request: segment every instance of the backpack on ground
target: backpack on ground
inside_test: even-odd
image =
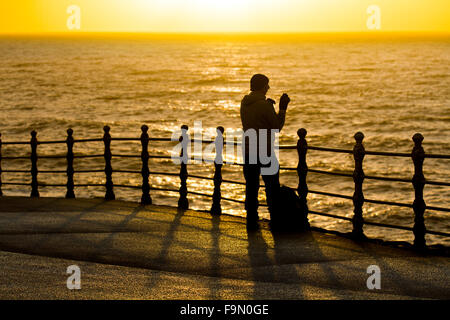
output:
[[[281,186],[279,196],[279,206],[277,212],[271,214],[271,221],[270,223],[272,231],[285,231],[290,232],[310,230],[310,225],[308,221],[306,213],[301,203],[301,201],[295,190],[291,188],[285,186]]]

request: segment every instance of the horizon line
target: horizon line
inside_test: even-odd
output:
[[[319,31],[321,30],[313,31],[73,31],[67,30],[69,31],[49,31],[29,32],[25,31],[15,32],[0,32],[0,35],[78,35],[101,34],[128,34],[151,35],[280,35],[325,34],[368,34],[372,35],[395,34],[423,34],[450,35],[450,30],[447,31],[437,30],[368,30],[352,31],[348,30],[334,31]]]
[[[101,32],[93,31],[80,31],[46,32],[0,33],[0,38],[6,39],[21,38],[37,39],[41,38],[56,39],[71,39],[77,40],[89,39],[108,40],[170,41],[251,41],[287,42],[310,41],[318,42],[331,41],[382,41],[386,40],[395,41],[410,41],[421,40],[426,41],[439,40],[450,41],[450,31],[377,31],[368,30],[364,31],[316,31],[294,32],[152,32],[140,31],[136,32],[122,31]]]

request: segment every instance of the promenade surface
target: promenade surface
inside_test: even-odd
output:
[[[303,234],[272,235],[265,222],[259,231],[247,232],[244,218],[223,215],[216,218],[205,212],[179,211],[174,208],[159,206],[141,206],[135,203],[120,201],[42,198],[0,197],[0,299],[431,299],[450,299],[450,257],[418,254],[410,250],[372,243],[356,242],[346,238],[314,231]],[[76,264],[81,268],[81,290],[68,290],[66,286],[66,267]],[[381,290],[369,290],[366,285],[368,265],[378,265],[381,270]]]

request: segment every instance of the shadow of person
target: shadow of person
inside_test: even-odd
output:
[[[320,243],[315,238],[315,234],[310,230],[298,232],[272,232],[274,243],[274,256],[275,264],[279,266],[278,281],[285,283],[298,284],[299,290],[307,285],[319,288],[329,292],[333,288],[339,290],[333,290],[333,295],[340,300],[346,297],[339,292],[342,287],[341,278],[340,280],[328,263],[336,258],[324,253]],[[302,297],[306,299],[309,291],[303,288]]]
[[[302,291],[302,285],[305,283],[302,281],[300,269],[297,266],[303,262],[302,245],[304,243],[310,239],[310,231],[298,232],[276,232],[272,231],[271,233],[274,241],[274,263],[277,267],[276,280],[277,282],[292,285],[293,284],[297,285],[298,290],[292,298],[303,299],[304,295]]]
[[[248,254],[251,271],[251,277],[254,282],[253,293],[253,299],[267,299],[268,292],[266,283],[275,282],[273,261],[270,257],[268,252],[270,248],[264,239],[261,229],[257,229],[247,228],[248,246]]]
[[[221,220],[220,215],[211,215],[211,241],[212,243],[210,251],[210,261],[211,277],[220,277],[220,263],[219,259],[221,255],[220,248],[220,222]],[[210,287],[210,299],[215,300],[220,299],[220,292],[221,290],[220,281],[215,281]]]

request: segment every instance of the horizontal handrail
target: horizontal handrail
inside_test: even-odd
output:
[[[175,176],[179,176],[179,173],[173,173],[161,172],[155,171],[151,171],[148,173],[155,175],[162,175]]]
[[[103,139],[101,138],[88,138],[86,139],[74,139],[73,142],[75,143],[79,143],[96,142],[103,142]]]
[[[112,154],[111,157],[122,158],[141,158],[141,156],[139,155],[122,154],[121,154]]]
[[[159,138],[151,137],[150,136],[149,141],[164,142],[175,142],[170,138]]]
[[[170,156],[154,155],[149,155],[149,158],[154,159],[168,159],[166,160],[174,159]]]
[[[309,213],[316,215],[324,216],[348,221],[352,221],[352,218],[346,217],[341,216],[327,213],[319,212],[313,210],[309,210]]]
[[[104,169],[93,169],[89,170],[74,170],[74,173],[87,173],[104,172]],[[67,173],[67,170],[40,170],[37,172],[42,173],[48,174],[53,173]],[[2,170],[2,172],[7,173],[31,173],[31,170],[13,170],[7,169],[9,170]],[[120,172],[119,170],[115,170],[115,172]],[[135,172],[137,173],[141,173],[140,170],[139,172]]]
[[[64,140],[55,140],[53,141],[38,141],[38,145],[51,144],[64,144],[67,142]]]
[[[366,150],[364,154],[368,155],[387,156],[394,157],[411,157],[410,153],[393,152],[373,151]],[[325,147],[309,146],[306,149],[311,150],[329,152],[353,154],[353,150],[347,149]],[[132,137],[115,137],[110,139],[113,141],[133,141],[140,142],[142,138]],[[74,139],[73,143],[96,142],[102,142],[104,138],[92,138],[88,139]],[[450,159],[450,155],[442,154],[431,154],[427,153],[424,158],[446,159]],[[1,143],[4,145],[30,145],[29,141],[6,141]],[[37,145],[48,144],[65,144],[68,142],[64,140],[55,140],[53,141],[38,141]],[[212,144],[216,142],[214,140],[190,139],[190,143],[195,143]],[[278,145],[277,147],[281,150],[297,150],[297,145]],[[155,138],[153,137],[148,139],[149,141],[170,142],[177,142],[170,138]],[[227,141],[227,144],[238,146],[242,146],[242,142],[231,141]]]
[[[397,182],[403,182],[410,183],[413,181],[411,179],[399,178],[395,178],[379,176],[374,176],[366,175],[365,178],[375,180]],[[320,170],[314,169],[310,169],[307,171],[314,173],[348,177],[353,177],[353,174],[349,173],[342,173]],[[446,186],[450,186],[450,183],[438,181],[425,180],[425,184],[432,185]],[[32,170],[12,170],[8,169],[6,170],[2,170],[2,172],[9,173],[30,173]],[[103,168],[96,170],[76,170],[73,172],[78,173],[103,172]],[[65,173],[65,170],[39,170],[40,173]],[[114,169],[113,172],[122,173],[133,173],[140,174],[142,171],[131,171]],[[84,158],[103,157],[103,155],[88,155],[84,156],[74,156],[74,158]],[[149,158],[162,159],[173,159],[169,156],[158,156],[150,155]],[[280,167],[280,170],[291,171],[296,171],[298,168]],[[142,157],[137,155],[130,156],[128,157],[137,158]],[[215,162],[212,160],[208,160],[212,163]],[[244,165],[239,163],[235,165]],[[157,174],[153,172],[149,172],[152,174]],[[3,159],[7,159],[7,157],[3,157]],[[29,156],[24,158],[29,159]],[[122,155],[123,158],[127,156]],[[62,156],[57,158],[63,158]],[[50,159],[52,157],[46,157]],[[111,155],[114,157],[116,155]],[[121,157],[120,155],[117,157]]]
[[[336,148],[322,147],[308,146],[308,150],[322,151],[327,152],[342,153],[353,154],[353,152],[352,150],[340,149]]]
[[[20,183],[16,182],[18,183],[14,182],[2,182],[2,185],[6,185],[21,186],[29,186],[32,184],[30,183]]]
[[[427,158],[444,159],[450,159],[450,155],[436,154],[426,154],[425,157]]]
[[[66,157],[66,155],[42,155],[40,156],[39,157],[39,158],[44,159],[65,159]]]
[[[377,180],[384,181],[401,182],[412,183],[412,179],[400,178],[396,178],[380,176],[364,175],[365,179]],[[314,169],[309,168],[308,171],[309,172],[322,174],[340,176],[349,177],[353,177],[353,173],[343,173],[327,171]],[[429,180],[425,179],[424,182],[426,184],[433,185],[450,186],[450,183],[438,181]],[[291,171],[297,171],[297,168],[291,167],[280,167],[280,170]]]
[[[327,192],[317,191],[313,190],[309,190],[309,193],[316,194],[333,197],[338,198],[346,199],[351,200],[353,200],[353,197],[351,196],[339,194]]]
[[[72,157],[76,159],[79,158],[77,159],[88,158],[101,158],[105,156],[102,154],[94,154],[92,155],[75,155]]]
[[[28,141],[24,142],[24,141],[19,142],[13,141],[8,141],[10,142],[5,141],[1,143],[4,145],[28,145],[31,143]]]
[[[365,155],[389,156],[392,157],[406,157],[410,158],[412,153],[389,152],[376,151],[372,151],[366,150]],[[312,146],[308,146],[307,149],[310,150],[329,152],[353,154],[353,150],[336,148],[322,147]],[[425,158],[429,158],[450,159],[450,155],[438,154],[425,154]],[[296,150],[298,146],[294,145],[280,145],[277,147],[281,150]]]
[[[2,156],[1,159],[9,160],[24,159],[30,159],[30,156]]]
[[[433,181],[425,179],[424,182],[425,184],[434,185],[446,186],[450,186],[450,183],[438,181]]]

